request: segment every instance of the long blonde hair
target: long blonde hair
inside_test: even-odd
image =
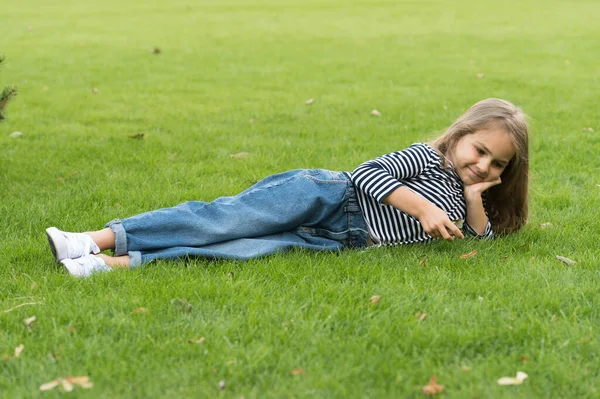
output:
[[[433,145],[444,157],[448,158],[448,152],[453,150],[457,142],[464,136],[493,126],[501,128],[509,135],[516,150],[516,154],[506,167],[501,176],[502,183],[492,187],[486,192],[485,208],[494,231],[499,234],[504,234],[516,231],[526,224],[528,216],[528,186],[529,164],[528,126],[527,117],[520,108],[505,100],[493,98],[488,98],[473,105],[448,128],[445,133],[434,141]]]

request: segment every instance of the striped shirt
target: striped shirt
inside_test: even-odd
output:
[[[363,163],[357,167],[350,176],[355,186],[360,206],[374,243],[384,245],[406,244],[429,241],[433,238],[425,233],[420,222],[415,218],[389,205],[383,204],[382,200],[398,188],[404,186],[425,198],[448,214],[451,221],[466,220],[466,203],[463,183],[451,165],[444,169],[441,157],[434,148],[426,144],[417,143],[401,151],[390,153]],[[479,236],[465,221],[463,229],[466,234],[486,238],[494,236],[489,219],[484,234]]]

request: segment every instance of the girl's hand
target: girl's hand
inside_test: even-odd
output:
[[[490,188],[501,183],[501,177],[493,181],[487,182],[485,181],[465,186],[464,191],[465,197],[468,201],[471,198],[481,196],[481,194]]]
[[[455,236],[462,239],[465,237],[460,230],[449,218],[447,214],[443,210],[432,204],[428,208],[417,217],[423,227],[424,231],[433,238],[441,238],[452,241]]]

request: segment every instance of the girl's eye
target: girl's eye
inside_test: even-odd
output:
[[[500,169],[504,167],[504,164],[503,164],[499,162],[495,161],[494,163],[493,161],[494,166]]]
[[[479,155],[484,155],[485,153],[481,148],[477,147],[476,148],[476,149]]]

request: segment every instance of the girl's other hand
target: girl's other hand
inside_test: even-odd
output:
[[[464,236],[460,229],[451,221],[445,211],[432,204],[432,206],[428,207],[426,211],[419,215],[418,219],[423,227],[424,231],[433,238],[442,238],[451,241],[456,237],[463,239]]]

